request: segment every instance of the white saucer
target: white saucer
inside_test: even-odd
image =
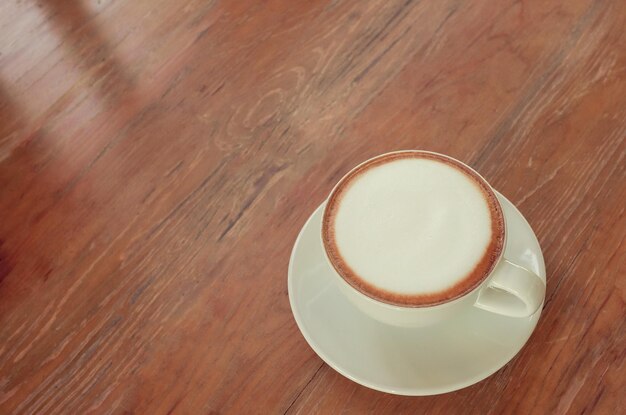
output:
[[[416,396],[439,394],[463,388],[482,380],[500,369],[516,355],[531,335],[539,318],[542,307],[532,316],[527,318],[508,318],[474,308],[465,315],[438,325],[424,328],[401,328],[382,324],[363,314],[342,295],[325,260],[320,240],[322,204],[310,217],[300,232],[293,249],[289,265],[288,286],[291,308],[298,326],[310,346],[327,364],[346,377],[366,387],[389,393]],[[505,214],[508,236],[505,257],[533,271],[545,281],[545,265],[539,244],[530,226],[514,205],[498,193]]]

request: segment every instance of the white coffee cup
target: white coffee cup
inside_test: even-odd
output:
[[[462,313],[473,306],[494,313],[514,318],[528,317],[535,313],[544,301],[545,285],[542,279],[532,272],[506,259],[503,254],[505,250],[506,240],[509,236],[506,230],[506,222],[501,214],[502,208],[493,190],[485,179],[464,163],[447,156],[431,152],[411,150],[389,153],[367,160],[354,168],[340,180],[331,193],[329,201],[347,181],[353,180],[355,176],[377,164],[384,165],[390,160],[407,158],[430,159],[441,161],[461,170],[490,193],[488,201],[500,212],[502,219],[497,231],[501,238],[497,256],[493,256],[488,271],[484,272],[473,286],[451,295],[450,299],[441,299],[432,304],[427,302],[410,304],[399,304],[378,297],[342,274],[343,268],[338,265],[335,251],[328,246],[329,230],[322,229],[322,244],[330,269],[334,271],[335,280],[343,293],[355,306],[371,317],[384,323],[399,326],[421,326],[430,325]],[[329,211],[331,203],[327,202],[324,213],[324,219],[333,214]]]

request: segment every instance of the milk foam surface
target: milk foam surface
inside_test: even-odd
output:
[[[491,213],[487,199],[477,183],[465,173],[441,161],[425,158],[400,158],[371,167],[352,179],[338,203],[334,224],[336,246],[345,262],[359,278],[376,287],[393,293],[410,295],[438,293],[451,287],[468,276],[484,255],[492,237]]]

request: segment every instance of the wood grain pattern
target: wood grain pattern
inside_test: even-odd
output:
[[[626,306],[626,220],[626,3],[622,1],[388,1],[243,1],[13,0],[0,3],[0,413],[181,413],[623,413],[626,409]],[[381,152],[415,147],[445,153],[471,164],[523,211],[540,239],[548,271],[547,302],[536,332],[517,358],[487,380],[448,395],[420,398],[399,397],[368,390],[338,375],[317,357],[300,334],[290,313],[285,276],[291,246],[303,222],[350,166]]]

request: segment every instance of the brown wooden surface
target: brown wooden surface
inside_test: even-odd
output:
[[[626,192],[626,1],[335,1],[7,0],[0,3],[0,413],[74,414],[81,413],[429,413],[580,413],[617,414],[626,412],[626,274],[624,245]],[[525,214],[542,244],[548,272],[547,302],[537,329],[519,356],[489,379],[455,393],[423,398],[399,397],[369,390],[341,377],[317,357],[297,329],[288,304],[286,274],[290,250],[300,227],[337,181],[352,165],[380,153],[409,147],[444,152],[475,167]]]

